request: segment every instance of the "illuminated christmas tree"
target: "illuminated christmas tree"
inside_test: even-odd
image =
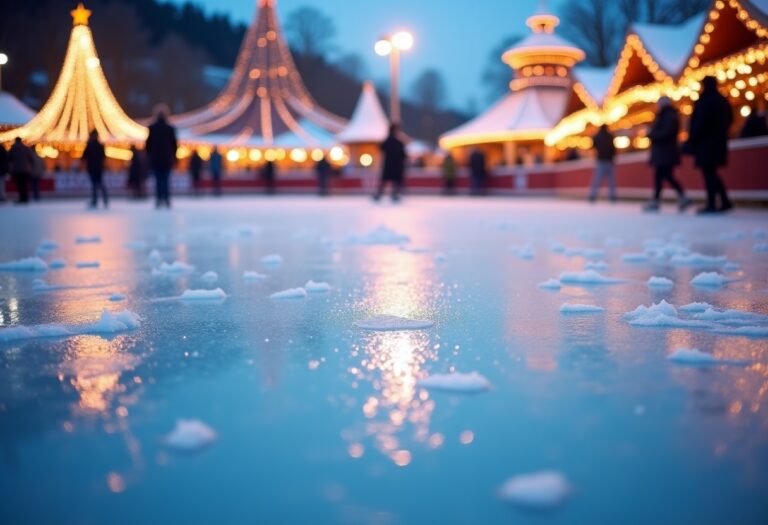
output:
[[[319,107],[307,90],[295,65],[289,48],[285,41],[275,10],[275,0],[259,0],[259,8],[254,22],[247,32],[229,83],[214,101],[200,110],[177,116],[172,120],[182,129],[181,138],[190,143],[217,143],[229,146],[326,147],[334,143],[334,135],[343,129],[345,121]]]
[[[9,142],[17,136],[28,142],[39,142],[60,146],[84,144],[93,129],[98,132],[101,140],[108,143],[125,144],[144,141],[147,135],[147,129],[127,116],[115,99],[103,73],[88,23],[91,12],[81,4],[72,12],[73,26],[61,73],[49,98],[35,117],[23,126],[0,134],[0,142]]]

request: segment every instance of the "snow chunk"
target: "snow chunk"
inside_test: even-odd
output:
[[[286,299],[302,299],[307,297],[307,291],[301,287],[292,288],[277,292],[274,293],[269,296],[270,299],[275,299],[279,300]]]
[[[605,276],[594,270],[586,270],[582,272],[562,272],[559,279],[561,283],[566,284],[598,285],[599,284],[615,284],[625,282],[619,279],[612,278]]]
[[[268,278],[268,276],[255,271],[244,271],[243,275],[243,279],[247,281],[254,281],[266,279]]]
[[[678,254],[671,257],[670,262],[672,265],[679,266],[723,266],[727,261],[726,256],[709,256],[694,252],[690,253]]]
[[[563,287],[559,280],[553,278],[542,282],[538,284],[539,288],[551,290],[559,290]]]
[[[418,381],[416,386],[432,390],[438,390],[456,392],[473,393],[487,390],[492,386],[488,379],[476,371],[468,373],[461,373],[457,372],[445,374],[433,374]]]
[[[227,295],[220,287],[212,290],[202,289],[193,290],[189,289],[185,291],[177,298],[182,301],[221,300],[227,298]]]
[[[510,503],[524,507],[541,509],[554,507],[562,503],[571,492],[570,484],[562,473],[555,471],[540,471],[516,476],[509,479],[502,485],[499,491],[500,498]]]
[[[712,288],[724,286],[728,280],[724,275],[716,272],[703,272],[696,275],[691,281],[692,286],[705,287],[712,287]]]
[[[88,334],[108,334],[128,331],[139,327],[141,319],[137,314],[126,310],[115,312],[104,310],[99,321],[77,325],[46,324],[27,326],[22,325],[13,327],[0,328],[0,342],[6,342],[30,339],[56,337],[67,337]]]
[[[51,261],[48,265],[50,269],[60,269],[66,267],[66,262],[62,259],[56,259]]]
[[[217,273],[213,271],[208,271],[201,276],[201,280],[206,283],[210,285],[211,285],[217,282],[219,277]]]
[[[195,267],[187,264],[180,261],[175,261],[170,264],[164,262],[160,264],[158,271],[163,274],[186,274],[194,272]]]
[[[122,301],[126,299],[126,296],[122,294],[117,294],[117,293],[109,296],[109,300],[113,302],[118,302]]]
[[[352,244],[367,245],[396,245],[408,243],[410,239],[407,235],[401,234],[383,225],[380,225],[367,233],[360,235],[352,235],[348,237],[348,242]]]
[[[63,325],[57,324],[45,324],[41,325],[27,326],[22,325],[4,328],[0,328],[0,342],[8,342],[31,339],[51,337],[66,337],[74,335],[68,328]]]
[[[163,443],[167,446],[178,451],[185,452],[194,452],[199,451],[213,444],[217,438],[216,432],[209,426],[200,420],[194,419],[179,419],[174,429],[162,439]]]
[[[667,356],[667,359],[679,363],[701,365],[715,364],[719,361],[714,356],[696,349],[679,348],[675,350]]]
[[[665,277],[652,276],[648,279],[647,283],[648,287],[653,288],[671,288],[675,285],[673,281]]]
[[[48,267],[47,263],[39,257],[28,257],[21,259],[4,263],[0,263],[0,270],[9,271],[46,271]]]
[[[76,245],[77,244],[100,243],[102,242],[100,235],[93,235],[91,236],[77,236],[75,240]]]
[[[141,319],[136,313],[126,310],[115,312],[104,310],[99,321],[89,324],[83,325],[80,333],[87,334],[108,334],[128,331],[139,327]]]
[[[604,311],[603,307],[596,306],[594,305],[580,304],[564,303],[560,308],[560,312],[564,314],[592,313],[599,313]]]
[[[153,249],[148,255],[148,262],[153,266],[159,265],[162,261],[162,257],[160,253],[157,249]]]
[[[728,309],[730,310],[719,310],[711,307],[694,315],[698,319],[716,322],[727,325],[731,324],[740,325],[764,322],[768,322],[768,316],[740,310]]]
[[[76,263],[76,268],[80,269],[91,268],[99,268],[100,266],[100,262],[98,261],[81,261]]]
[[[694,302],[681,306],[679,309],[682,311],[691,313],[696,312],[702,312],[713,307],[710,304],[705,302]]]
[[[309,293],[322,293],[330,291],[331,287],[329,283],[325,282],[317,282],[310,280],[305,284],[304,289]]]
[[[380,315],[364,320],[355,322],[354,326],[360,329],[376,331],[392,331],[419,330],[431,328],[434,324],[433,321],[412,319],[391,315]]]
[[[283,264],[284,260],[282,256],[278,254],[272,254],[261,257],[261,264],[266,267],[271,268],[275,268],[280,266]]]

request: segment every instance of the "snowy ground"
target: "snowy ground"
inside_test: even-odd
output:
[[[642,215],[636,205],[598,205],[546,200],[409,198],[399,207],[356,198],[326,200],[287,197],[176,202],[173,212],[156,212],[146,204],[115,203],[109,212],[86,212],[79,201],[0,210],[0,264],[0,290],[0,523],[114,524],[369,523],[373,524],[618,523],[758,524],[768,517],[768,212],[740,211],[725,217]]]

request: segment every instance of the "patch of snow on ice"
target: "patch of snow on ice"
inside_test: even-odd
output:
[[[304,289],[309,293],[322,293],[327,292],[331,290],[331,285],[326,282],[317,282],[310,280],[305,284]]]
[[[623,280],[608,277],[594,270],[587,270],[582,272],[565,272],[561,273],[559,279],[561,283],[566,284],[596,285],[601,284],[616,284],[624,282]]]
[[[468,373],[461,373],[457,372],[445,374],[432,374],[417,381],[418,387],[434,390],[469,393],[484,391],[488,390],[492,386],[488,379],[476,371]]]
[[[292,288],[277,292],[274,293],[269,296],[270,299],[275,299],[279,300],[286,299],[302,299],[307,297],[307,291],[301,287]]]
[[[729,280],[722,274],[715,272],[701,272],[690,281],[693,286],[715,288],[724,286]]]
[[[643,252],[639,253],[627,253],[622,255],[621,258],[623,262],[633,264],[644,264],[649,262],[651,257],[646,253]]]
[[[194,419],[179,419],[176,423],[175,427],[170,433],[163,437],[162,442],[167,446],[173,449],[183,452],[194,452],[199,451],[209,446],[215,442],[217,438],[217,433],[209,426],[200,420]]]
[[[211,285],[217,282],[219,278],[218,274],[216,272],[212,271],[207,271],[209,272],[206,272],[201,276],[201,280],[207,284]]]
[[[564,314],[575,314],[598,313],[603,312],[604,308],[599,306],[583,304],[563,303],[560,308],[560,312]]]
[[[244,271],[243,275],[243,279],[247,281],[254,281],[263,280],[268,278],[268,276],[255,271]]]
[[[523,507],[541,509],[550,508],[561,504],[571,492],[570,484],[562,473],[555,471],[541,471],[517,476],[508,479],[499,490],[499,495],[502,500]]]
[[[282,256],[278,254],[272,254],[264,256],[260,259],[262,266],[270,268],[275,268],[280,266],[283,264],[284,260]]]
[[[21,325],[12,327],[0,328],[0,342],[42,338],[68,337],[76,335],[93,334],[108,334],[128,331],[139,327],[141,318],[136,314],[126,310],[115,312],[104,310],[99,321],[77,325],[47,324],[25,326]]]
[[[671,288],[675,285],[673,281],[665,277],[652,276],[648,279],[647,283],[648,287],[653,288]]]
[[[538,284],[539,288],[551,290],[559,290],[563,287],[559,280],[552,278]]]
[[[227,295],[220,287],[212,290],[204,289],[197,289],[195,290],[189,289],[185,291],[177,298],[182,301],[206,301],[227,299]]]
[[[66,267],[66,262],[62,259],[56,259],[51,261],[48,265],[50,269],[60,269]]]
[[[726,256],[710,256],[694,252],[692,253],[682,254],[678,254],[671,257],[670,262],[672,265],[679,266],[712,266],[712,267],[724,265],[727,261]]]
[[[112,294],[109,296],[109,300],[113,302],[118,302],[122,301],[126,299],[126,296],[122,294]]]
[[[3,263],[0,263],[0,270],[11,271],[45,271],[48,269],[48,265],[45,261],[38,257],[28,257],[17,260]]]
[[[703,302],[694,302],[679,307],[679,310],[686,312],[692,313],[699,312],[703,312],[713,307],[709,303]]]
[[[153,266],[155,266],[159,265],[162,261],[162,257],[160,253],[157,249],[153,249],[148,255],[148,262]]]
[[[678,348],[668,355],[666,358],[677,363],[703,365],[711,364],[715,364],[719,361],[713,355],[703,352],[697,349]]]
[[[376,331],[392,331],[419,330],[431,328],[434,324],[433,321],[412,319],[391,315],[380,315],[364,320],[355,322],[354,326],[361,329]]]
[[[169,264],[165,262],[161,263],[157,271],[162,274],[188,274],[194,272],[195,267],[187,264],[180,261],[174,261],[173,263]]]

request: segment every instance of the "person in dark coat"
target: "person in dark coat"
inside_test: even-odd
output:
[[[614,163],[616,151],[614,143],[614,136],[609,130],[607,125],[603,124],[593,138],[593,147],[596,151],[596,160],[594,176],[592,182],[589,195],[589,202],[595,202],[596,201],[603,179],[607,179],[609,187],[609,197],[612,202],[616,202],[617,196],[616,181]]]
[[[658,101],[659,108],[654,121],[648,133],[648,137],[651,142],[650,157],[649,162],[655,169],[654,191],[652,200],[644,207],[644,211],[659,211],[660,201],[664,181],[668,183],[676,192],[678,196],[678,210],[683,213],[693,202],[686,197],[684,188],[674,176],[674,170],[680,163],[680,151],[678,139],[680,127],[680,118],[677,110],[667,96],[661,96]]]
[[[733,206],[725,186],[717,171],[719,167],[727,165],[728,155],[728,137],[729,129],[733,121],[733,112],[728,100],[717,91],[717,78],[709,76],[704,78],[701,83],[702,89],[699,98],[695,103],[689,126],[689,136],[685,151],[693,154],[696,166],[701,170],[704,179],[707,195],[706,207],[700,209],[699,213],[713,213],[729,211]],[[718,196],[720,200],[720,207],[716,205]]]
[[[479,148],[475,148],[470,155],[469,159],[471,178],[471,193],[474,195],[485,195],[487,175],[486,160],[484,153]]]
[[[20,137],[16,137],[14,143],[11,147],[8,156],[8,169],[16,186],[18,194],[17,204],[27,204],[29,201],[29,181],[33,168],[33,153],[31,149],[23,143]]]
[[[131,192],[131,196],[136,199],[140,199],[144,198],[144,186],[146,178],[146,159],[143,151],[139,150],[134,144],[131,148],[132,155],[128,170],[128,187]]]
[[[261,169],[260,175],[264,183],[265,187],[265,193],[270,195],[274,194],[276,190],[275,185],[276,168],[274,162],[275,161],[267,160]]]
[[[37,201],[41,200],[41,184],[45,174],[45,164],[43,159],[34,148],[30,148],[32,155],[33,167],[30,178],[30,184],[31,188],[32,200]]]
[[[108,196],[103,179],[105,159],[105,149],[103,144],[99,142],[97,130],[92,130],[83,153],[81,160],[84,164],[90,180],[91,184],[92,195],[89,207],[95,209],[98,205],[98,196],[100,192],[103,200],[104,208],[108,207]]]
[[[316,164],[315,169],[318,181],[318,191],[320,196],[325,196],[329,195],[330,180],[333,172],[333,168],[324,155]]]
[[[168,109],[161,106],[156,111],[156,121],[149,126],[149,133],[146,143],[146,150],[150,167],[155,177],[156,185],[156,207],[159,208],[164,205],[170,209],[170,175],[176,161],[177,141],[175,128],[167,122]]]
[[[764,111],[760,111],[757,107],[753,107],[749,115],[746,119],[742,127],[740,134],[740,138],[750,138],[768,135],[768,126],[766,122],[766,115]]]
[[[192,182],[193,191],[195,196],[199,196],[200,194],[201,180],[203,164],[203,160],[198,153],[197,150],[193,150],[189,159],[189,171]]]
[[[8,152],[2,144],[0,144],[0,202],[6,202],[5,189],[5,184],[6,176],[8,172]]]
[[[456,164],[454,158],[449,151],[444,157],[441,168],[443,184],[443,195],[454,195],[456,190]]]
[[[398,201],[405,177],[406,152],[404,143],[398,136],[398,124],[391,124],[389,130],[388,136],[380,146],[380,149],[383,155],[383,164],[380,182],[377,190],[374,196],[374,200],[379,201],[385,190],[387,183],[391,183],[392,191],[392,201]]]
[[[219,150],[218,146],[215,146],[209,158],[209,170],[211,175],[214,195],[219,196],[221,195],[221,186],[222,174],[223,158]]]

